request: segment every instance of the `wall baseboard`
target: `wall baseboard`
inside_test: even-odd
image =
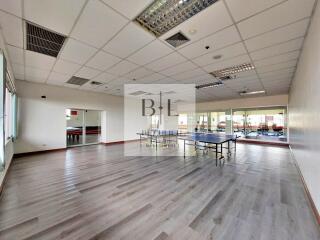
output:
[[[52,149],[37,151],[30,152],[20,153],[14,154],[13,158],[19,158],[28,156],[33,155],[48,153],[52,152],[65,151],[68,149],[66,148],[59,148],[57,149]]]
[[[102,143],[105,145],[109,146],[110,145],[121,144],[133,142],[140,141],[140,139],[135,139],[131,140],[119,141],[112,142],[108,142]]]
[[[319,211],[318,211],[310,193],[304,178],[302,174],[301,170],[295,157],[294,156],[291,146],[289,145],[290,152],[293,159],[298,172],[301,180],[304,187],[305,193],[309,201],[314,215],[319,226],[320,226],[320,215]]]

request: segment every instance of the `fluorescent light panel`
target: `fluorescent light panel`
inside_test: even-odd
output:
[[[264,94],[266,92],[263,90],[259,91],[253,91],[249,92],[245,91],[238,93],[242,96],[251,95],[261,94]]]
[[[219,0],[155,0],[152,4],[139,15],[136,19],[136,21],[148,30],[158,37],[190,18],[213,4]]]
[[[237,73],[241,72],[250,71],[255,69],[254,65],[253,65],[250,63],[244,63],[239,65],[226,68],[218,70],[215,71],[210,73],[212,75],[217,78],[222,78],[228,76],[230,76]]]
[[[224,85],[224,83],[220,81],[216,82],[200,85],[196,86],[196,89],[202,89],[215,87],[219,87],[223,85]]]

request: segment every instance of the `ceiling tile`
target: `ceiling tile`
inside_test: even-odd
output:
[[[29,0],[24,2],[24,16],[27,20],[49,29],[65,35],[69,34],[86,0],[67,0],[69,1],[61,0]]]
[[[271,32],[266,33],[250,39],[245,41],[245,43],[249,51],[249,52],[257,50],[263,48],[267,47],[300,37],[304,37],[306,33],[310,19],[306,19],[296,23],[277,29]]]
[[[149,75],[153,74],[153,71],[151,71],[145,68],[141,67],[125,75],[125,77],[132,80],[132,79],[136,79],[137,80],[146,76]]]
[[[169,77],[165,78],[164,78],[154,82],[151,84],[177,84],[179,83],[175,80],[171,78],[167,78]]]
[[[294,74],[296,69],[295,66],[293,67],[291,67],[278,70],[270,72],[262,73],[259,74],[260,78],[262,79],[267,78],[265,79],[269,78],[281,76],[286,75],[287,77],[288,73],[290,76],[290,74]]]
[[[67,60],[80,64],[84,64],[89,58],[93,56],[97,49],[94,48],[80,42],[73,39],[69,38],[66,43],[60,54],[60,58]]]
[[[25,75],[23,74],[14,74],[15,80],[25,80]]]
[[[197,76],[200,76],[206,74],[206,72],[200,68],[196,68],[198,69],[193,69],[185,72],[174,75],[173,75],[170,77],[178,81],[183,81],[181,80],[193,78]]]
[[[125,60],[122,61],[109,69],[106,71],[112,74],[120,76],[120,75],[124,75],[129,72],[134,70],[135,69],[139,67],[139,66],[135,64]]]
[[[104,48],[104,50],[116,56],[120,57],[125,58],[134,52],[143,47],[150,42],[156,38],[152,36],[152,35],[143,29],[143,28],[132,22],[128,25],[109,42]]]
[[[223,2],[224,1],[218,1],[209,7],[179,25],[163,35],[163,36],[159,37],[164,40],[171,36],[180,31],[184,33],[191,41],[191,42],[196,41],[200,39],[218,31],[224,28],[233,24],[232,20]],[[193,34],[189,33],[194,30],[197,32]]]
[[[116,12],[101,2],[97,0],[91,0],[87,4],[71,34],[71,36],[88,44],[100,48],[117,33],[128,21]]]
[[[80,86],[72,84],[69,84],[67,83],[62,86],[75,89],[79,89]]]
[[[149,64],[148,64],[144,67],[151,69],[155,71],[160,71],[170,67],[186,61],[186,58],[183,57],[179,54],[175,52],[174,52],[170,54]]]
[[[22,21],[21,19],[10,14],[5,13],[1,11],[0,12],[0,25],[2,29],[6,43],[22,48],[23,48],[23,38]]]
[[[25,50],[25,65],[28,66],[45,70],[51,70],[56,60],[56,58],[42,54],[36,52]]]
[[[298,50],[299,51],[295,51],[283,54],[276,56],[270,57],[262,60],[256,61],[254,61],[254,65],[257,67],[259,67],[276,64],[279,63],[286,62],[292,60],[298,59],[300,55],[300,51]]]
[[[246,39],[272,30],[276,28],[281,27],[296,21],[310,16],[314,5],[314,0],[303,0],[305,1],[297,0],[289,0],[279,5],[257,15],[242,22],[238,23],[238,27],[243,38]]]
[[[42,83],[46,82],[47,79],[50,73],[50,71],[49,70],[45,70],[31,67],[25,67],[25,79],[29,81],[36,82],[42,82]]]
[[[251,16],[266,9],[271,7],[284,1],[285,0],[267,0],[269,1],[261,0],[240,0],[242,1],[236,0],[226,0],[228,6],[234,19],[238,21]]]
[[[241,39],[235,27],[233,26],[207,37],[196,42],[178,50],[180,53],[189,58],[194,58],[212,51],[215,51],[227,46],[241,41]],[[208,46],[211,48],[207,49],[206,50],[206,46]]]
[[[204,66],[228,59],[234,57],[245,54],[246,52],[246,50],[242,42],[230,46],[217,51],[211,52],[207,54],[203,55],[192,60],[192,61],[200,66]],[[216,60],[215,61],[214,56],[218,56],[221,55],[221,59]]]
[[[296,67],[297,63],[297,60],[292,60],[287,62],[271,65],[259,67],[256,68],[259,74],[263,73],[270,72],[278,70],[285,69],[293,67]]]
[[[15,76],[18,75],[24,75],[24,69],[25,71],[24,66],[24,65],[13,63],[11,64],[13,71],[13,72]]]
[[[246,63],[250,63],[251,61],[248,55],[249,54],[245,54],[228,60],[219,62],[217,63],[211,64],[207,66],[206,66],[202,68],[208,72],[210,72],[222,69],[229,67],[231,67],[237,65]]]
[[[18,48],[10,45],[7,45],[8,55],[9,53],[9,58],[12,64],[13,63],[24,64],[24,59],[23,50],[22,48]]]
[[[181,63],[172,67],[171,67],[159,72],[167,76],[170,76],[184,72],[189,70],[196,69],[197,67],[195,64],[189,61],[188,61]]]
[[[116,86],[118,88],[122,85],[127,84],[131,84],[135,82],[130,79],[122,77],[118,77],[120,78],[117,78],[113,80],[108,83],[108,86],[113,87],[111,86]]]
[[[81,68],[81,65],[74,63],[70,62],[60,59],[58,59],[55,64],[53,68],[54,73],[55,72],[64,74],[68,75],[72,75],[76,72]]]
[[[129,57],[128,60],[141,65],[144,65],[164,56],[167,55],[173,51],[173,50],[158,40],[155,40]]]
[[[51,84],[60,83],[64,83],[68,81],[72,76],[70,75],[60,74],[62,73],[51,72],[47,81],[47,83]]]
[[[202,75],[186,79],[184,79],[180,81],[178,81],[184,83],[189,84],[193,83],[197,85],[202,84],[208,83],[214,81],[215,79],[212,75],[208,74],[203,74],[205,75]]]
[[[102,51],[99,51],[86,65],[93,68],[98,69],[103,71],[109,68],[117,63],[121,61],[121,59],[112,55],[109,54]]]
[[[115,79],[117,77],[115,76],[104,72],[100,74],[92,79],[94,81],[102,82],[103,83],[107,83]]]
[[[122,14],[128,18],[131,19],[135,18],[141,12],[154,1],[152,0],[136,0],[132,1],[122,0],[103,0],[104,2]]]
[[[22,13],[21,0],[0,0],[0,9],[4,10],[5,11],[15,15],[19,17],[23,16],[22,15]]]
[[[304,39],[303,37],[301,38],[295,39],[290,41],[279,44],[269,47],[259,50],[255,51],[250,53],[251,58],[254,60],[260,60],[265,58],[275,56],[284,53],[292,51],[301,49]]]
[[[85,66],[81,68],[75,75],[75,76],[87,79],[91,79],[95,77],[102,72],[97,70],[96,70],[92,68],[86,67]]]
[[[269,80],[267,81],[263,81],[264,86],[270,86],[275,85],[281,83],[290,83],[292,79],[292,77],[288,77],[286,78],[282,78]]]
[[[160,80],[166,78],[166,77],[158,73],[154,73],[154,74],[146,76],[138,80],[140,81],[137,82],[142,83],[152,83]]]

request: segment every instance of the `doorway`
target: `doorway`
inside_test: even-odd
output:
[[[71,109],[66,109],[66,119],[67,123],[66,132],[66,137],[67,147],[87,145],[90,144],[96,144],[101,142],[101,111],[95,110]]]

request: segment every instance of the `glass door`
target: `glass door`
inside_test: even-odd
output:
[[[74,146],[79,146],[87,144],[99,143],[101,135],[101,112],[96,110],[92,110],[70,109],[66,109],[66,119],[67,123],[66,134],[67,147]]]
[[[83,140],[84,144],[100,143],[101,131],[101,115],[100,111],[92,110],[85,110],[84,119],[84,131],[83,136],[84,136]]]
[[[67,127],[66,131],[67,139],[67,147],[71,146],[82,145],[84,144],[83,139],[83,134],[84,114],[84,110],[72,109],[66,109],[66,115]]]

